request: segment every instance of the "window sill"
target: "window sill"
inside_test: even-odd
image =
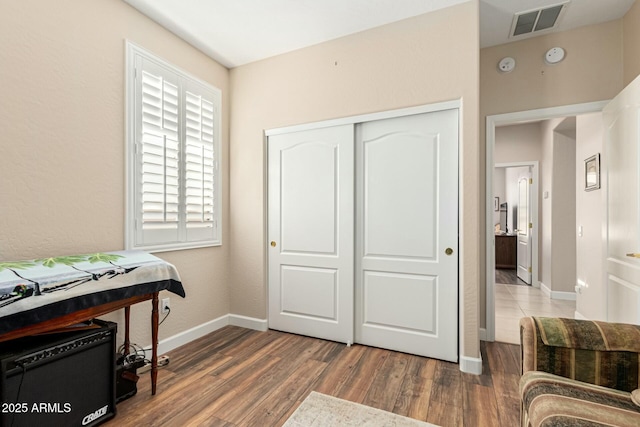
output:
[[[185,250],[192,249],[197,249],[211,247],[215,247],[222,246],[222,241],[214,241],[212,242],[199,242],[181,243],[160,245],[144,246],[133,246],[127,247],[127,250],[140,250],[145,251],[151,253],[155,253],[175,251]]]

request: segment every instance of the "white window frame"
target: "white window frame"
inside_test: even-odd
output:
[[[220,164],[221,116],[221,91],[213,86],[197,78],[127,40],[126,42],[125,85],[126,144],[125,148],[126,162],[126,198],[125,243],[126,249],[137,249],[153,252],[157,252],[215,246],[222,245],[222,193]],[[137,104],[136,93],[139,87],[137,79],[142,77],[142,70],[136,70],[143,62],[162,72],[163,76],[170,76],[173,82],[177,82],[178,96],[178,130],[176,134],[179,146],[180,184],[178,219],[173,232],[163,234],[157,230],[147,230],[142,227],[142,166],[141,145],[142,133],[140,129],[142,110]],[[187,88],[190,94],[202,96],[213,105],[213,219],[204,223],[200,229],[187,227],[186,196],[186,104],[185,100]]]

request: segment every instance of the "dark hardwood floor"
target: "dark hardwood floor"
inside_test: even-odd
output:
[[[461,373],[457,364],[359,345],[352,346],[274,331],[263,332],[228,326],[169,353],[170,364],[160,370],[157,395],[151,397],[148,373],[143,374],[138,384],[138,394],[117,405],[118,415],[105,425],[112,426],[255,426],[259,427],[280,426],[312,390],[444,426],[517,426],[519,422],[518,382],[520,375],[520,346],[501,343],[482,343],[483,374],[479,376]]]
[[[514,269],[499,269],[495,268],[495,283],[502,284],[509,284],[525,286],[530,286],[522,280],[517,276],[517,271]]]

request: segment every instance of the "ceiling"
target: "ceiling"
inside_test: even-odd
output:
[[[230,68],[341,37],[347,35],[458,4],[470,0],[123,0],[220,63]],[[527,38],[533,35],[509,38],[514,13],[565,2],[569,0],[480,0],[480,47],[487,47]],[[582,26],[608,21],[622,17],[635,0],[570,0],[567,8],[552,31],[562,31]]]
[[[582,26],[605,22],[620,18],[626,13],[634,2],[634,0],[513,0],[480,0],[480,47],[489,47],[543,34],[537,34],[515,38],[509,38],[509,34],[515,13],[522,12],[547,6],[563,3],[568,3],[565,11],[558,21],[558,25],[551,32],[564,31]]]

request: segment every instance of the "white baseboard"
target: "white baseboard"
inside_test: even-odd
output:
[[[548,296],[552,299],[561,300],[567,300],[576,301],[576,294],[577,293],[573,292],[553,291],[544,284],[545,283],[540,282],[540,286],[543,293]]]
[[[479,331],[479,337],[480,341],[487,341],[487,332],[486,328],[480,328]]]
[[[261,331],[266,331],[268,328],[268,323],[267,319],[258,319],[244,316],[240,315],[229,314],[229,325],[230,325]]]
[[[268,328],[267,320],[248,317],[240,315],[228,314],[207,322],[163,340],[158,343],[158,354],[161,355],[166,353],[210,333],[229,325],[237,326],[260,331],[266,331]],[[482,374],[482,358],[472,358],[464,356],[460,356],[460,370],[463,372],[478,375]],[[480,335],[481,339],[486,339],[486,329],[480,328]],[[145,348],[150,348],[150,345]]]
[[[228,325],[237,326],[260,331],[267,331],[267,319],[257,319],[239,315],[227,314],[177,334],[171,337],[159,341],[158,346],[158,355],[161,355],[224,327]],[[146,348],[152,348],[149,344]]]
[[[482,358],[472,358],[464,356],[460,356],[460,371],[467,373],[478,375],[482,374]]]
[[[549,289],[544,283],[540,281],[540,283],[539,281],[541,291],[545,294],[545,295],[550,297],[551,293],[550,287]]]
[[[551,299],[562,300],[567,300],[574,301],[578,298],[576,298],[576,293],[574,292],[568,292],[552,291],[551,294]]]

